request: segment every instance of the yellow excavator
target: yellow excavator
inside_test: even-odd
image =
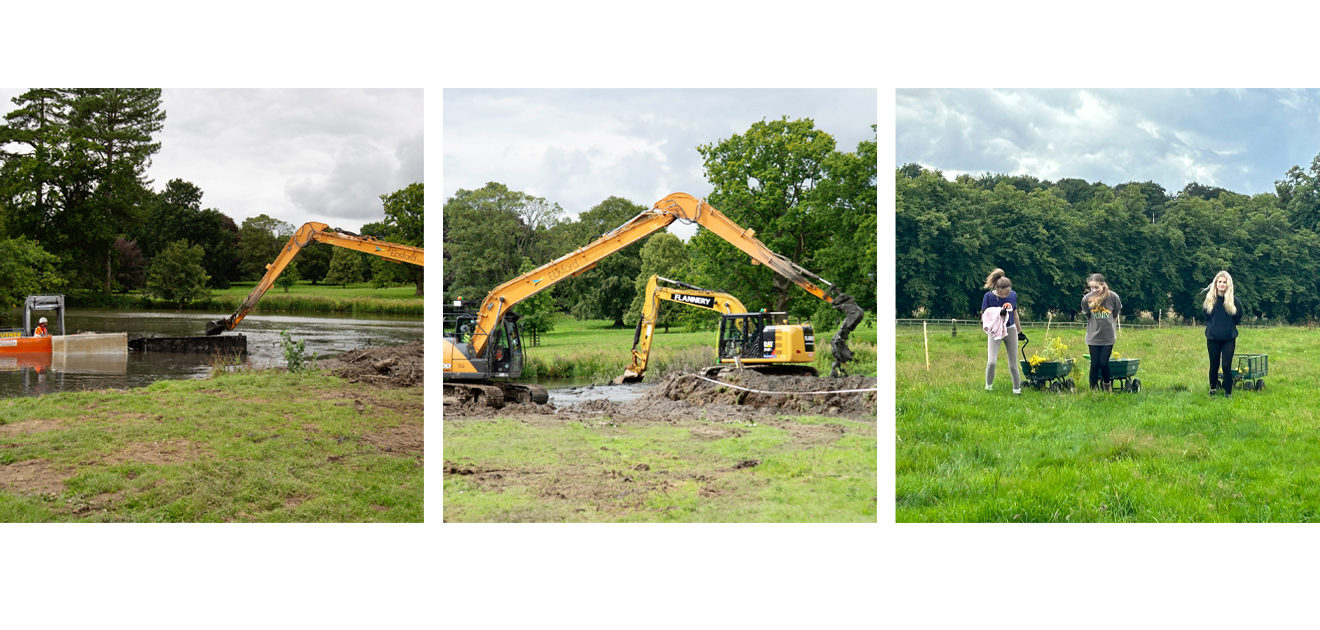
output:
[[[635,331],[632,362],[621,376],[614,379],[614,385],[641,381],[646,370],[655,326],[659,316],[660,301],[665,300],[720,312],[722,316],[717,345],[718,364],[701,370],[703,375],[713,377],[726,366],[735,365],[770,374],[819,376],[817,370],[809,364],[815,360],[814,333],[810,324],[788,324],[786,313],[770,312],[749,312],[737,298],[727,293],[707,290],[687,283],[652,275],[648,280],[643,296],[642,311]]]
[[[331,228],[326,223],[308,222],[296,231],[273,262],[267,265],[265,274],[239,307],[231,316],[209,322],[205,331],[208,336],[217,335],[235,328],[253,308],[301,249],[314,241],[321,242],[362,252],[401,262],[424,266],[424,252],[422,248],[392,243]]]
[[[834,360],[832,374],[843,374],[843,365],[853,357],[845,342],[864,315],[853,299],[835,286],[772,251],[754,237],[754,230],[744,229],[701,200],[686,193],[673,193],[656,202],[654,206],[581,248],[495,287],[478,305],[456,300],[450,310],[443,311],[442,368],[445,401],[474,402],[500,408],[508,401],[543,404],[548,400],[548,392],[540,385],[509,382],[521,376],[525,357],[513,306],[563,280],[590,270],[599,260],[677,221],[701,225],[749,255],[754,264],[763,264],[844,313],[843,321],[831,344]]]

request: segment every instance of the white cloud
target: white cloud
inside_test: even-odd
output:
[[[316,219],[356,231],[364,223],[383,220],[379,196],[423,180],[423,97],[422,90],[164,89],[161,102],[167,116],[158,138],[162,148],[153,158],[148,174],[157,190],[176,177],[194,183],[203,189],[202,207],[215,208],[239,222],[263,212],[295,225]],[[0,114],[13,108],[10,99],[26,89],[0,90]]]

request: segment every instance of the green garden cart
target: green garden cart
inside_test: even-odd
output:
[[[1115,384],[1114,391],[1119,391],[1135,393],[1140,391],[1141,381],[1136,375],[1140,362],[1140,358],[1111,358],[1109,364],[1111,379]],[[1090,361],[1089,353],[1082,356]]]
[[[1071,372],[1075,362],[1071,357],[1061,361],[1045,361],[1033,367],[1027,359],[1025,348],[1030,343],[1028,339],[1020,349],[1022,356],[1020,363],[1022,373],[1027,385],[1039,390],[1046,390],[1054,392],[1075,391],[1076,387],[1074,380],[1067,377]]]
[[[1268,373],[1268,354],[1252,354],[1236,354],[1236,366],[1231,372],[1234,381],[1235,389],[1241,388],[1248,390],[1261,391],[1265,388],[1264,378]]]

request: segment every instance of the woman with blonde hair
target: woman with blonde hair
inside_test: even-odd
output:
[[[1096,273],[1086,278],[1089,291],[1082,299],[1081,306],[1086,319],[1086,331],[1085,340],[1091,356],[1089,382],[1092,390],[1099,389],[1112,392],[1112,381],[1109,362],[1120,326],[1121,300],[1117,294],[1110,290],[1103,275]]]
[[[1202,304],[1207,316],[1205,333],[1210,361],[1209,374],[1209,396],[1214,397],[1221,383],[1226,398],[1231,398],[1233,382],[1231,370],[1236,339],[1238,335],[1237,326],[1241,320],[1243,311],[1234,294],[1234,285],[1231,275],[1225,270],[1220,270],[1206,289],[1206,296]],[[1222,381],[1219,376],[1221,365],[1222,366]]]
[[[983,327],[988,336],[986,378],[985,390],[992,390],[996,365],[1001,344],[1008,349],[1008,356],[1013,394],[1021,394],[1021,375],[1016,357],[1018,340],[1026,337],[1022,334],[1017,312],[1018,295],[1011,288],[1012,284],[1002,269],[996,268],[987,278],[983,288],[991,289],[984,294],[981,308]]]

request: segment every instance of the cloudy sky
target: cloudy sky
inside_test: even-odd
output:
[[[423,90],[366,89],[164,89],[161,102],[167,116],[158,138],[162,145],[147,173],[157,191],[173,178],[188,180],[203,189],[202,207],[219,209],[240,224],[244,219],[264,213],[297,226],[315,220],[352,231],[384,217],[379,196],[423,180]],[[26,88],[0,88],[0,114],[15,109],[11,99]]]
[[[1245,89],[1224,90],[1152,89],[898,89],[895,103],[897,164],[916,163],[941,170],[946,175],[995,173],[1032,175],[1043,179],[1078,178],[1114,185],[1130,181],[1155,181],[1172,195],[1193,181],[1245,194],[1274,192],[1274,184],[1294,164],[1307,169],[1320,150],[1320,91]]]
[[[763,119],[812,118],[816,127],[834,135],[838,150],[854,151],[860,141],[872,139],[877,110],[876,89],[809,90],[520,90],[444,89],[444,196],[451,197],[458,189],[475,189],[492,180],[560,205],[570,218],[615,194],[647,207],[671,192],[686,192],[703,198],[712,191],[703,176],[701,158],[695,147],[746,132],[752,124]]]

